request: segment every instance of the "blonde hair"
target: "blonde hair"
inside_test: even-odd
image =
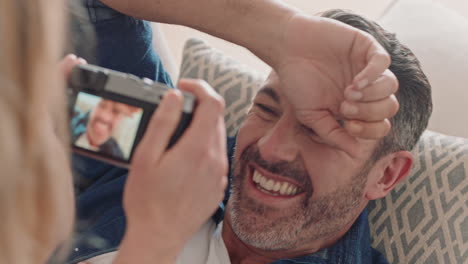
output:
[[[70,233],[72,225],[72,192],[66,134],[64,86],[58,73],[58,63],[61,53],[65,9],[61,0],[1,0],[0,5],[0,78],[0,197],[0,263],[30,264],[35,263],[45,263],[55,248]],[[60,135],[59,142],[56,135]]]

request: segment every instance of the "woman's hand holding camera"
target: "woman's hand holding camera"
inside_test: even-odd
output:
[[[190,125],[176,143],[170,149],[166,149],[172,136],[180,121],[183,103],[183,95],[177,90],[168,91],[152,118],[142,140],[135,151],[125,189],[123,202],[127,218],[127,230],[115,263],[154,263],[155,259],[159,263],[173,263],[185,243],[209,218],[213,214],[224,197],[224,192],[227,185],[227,176],[228,164],[226,152],[226,139],[224,121],[224,101],[206,82],[193,80],[184,80],[179,83],[180,88],[195,95],[197,99],[197,105]],[[85,60],[69,54],[59,64],[59,68],[65,78],[69,78],[72,68],[78,64],[86,64]]]
[[[115,263],[144,263],[148,262],[168,263],[173,262],[185,243],[209,218],[215,211],[222,200],[227,183],[227,176],[228,163],[226,153],[226,140],[224,122],[224,103],[221,97],[215,93],[209,85],[202,81],[186,80],[179,83],[180,88],[195,95],[198,103],[191,123],[179,140],[170,149],[166,150],[169,141],[180,120],[183,97],[179,91],[174,90],[167,93],[150,121],[148,128],[134,155],[124,194],[124,206],[127,217],[127,231]]]

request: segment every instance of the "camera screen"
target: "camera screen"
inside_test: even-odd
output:
[[[97,153],[102,154],[108,157],[120,160],[128,161],[130,157],[135,139],[143,114],[143,109],[138,107],[122,103],[104,98],[84,92],[80,92],[76,99],[71,120],[72,142],[74,146]]]

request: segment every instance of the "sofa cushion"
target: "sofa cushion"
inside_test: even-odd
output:
[[[228,136],[234,136],[238,128],[244,119],[245,115],[258,88],[266,77],[237,62],[233,59],[226,56],[220,51],[211,47],[204,41],[197,39],[189,39],[185,44],[179,78],[189,78],[202,79],[209,83],[226,101],[225,119]]]
[[[413,151],[415,162],[411,173],[405,181],[401,183],[384,198],[371,202],[368,207],[372,241],[373,246],[386,255],[390,263],[442,263],[449,264],[468,263],[468,143],[468,139],[449,136],[434,132],[426,131]]]

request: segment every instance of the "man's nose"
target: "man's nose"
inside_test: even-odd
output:
[[[299,151],[296,140],[296,133],[293,124],[288,124],[288,122],[280,120],[257,142],[261,157],[270,162],[276,162],[285,161],[290,162],[294,161],[297,157]]]

